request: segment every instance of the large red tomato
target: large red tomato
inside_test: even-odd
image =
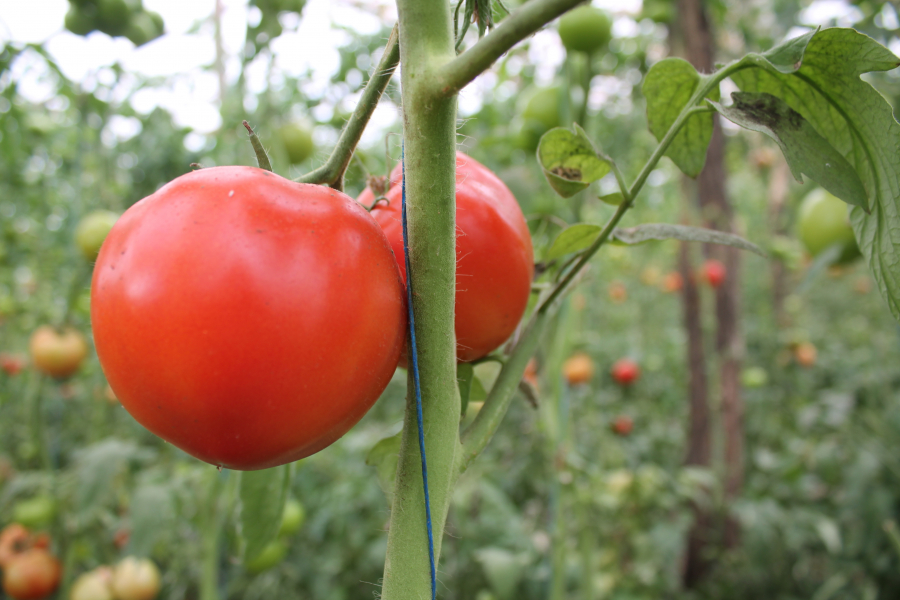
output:
[[[110,231],[98,257],[92,282],[91,311],[96,349],[108,381],[124,407],[148,429],[192,455],[216,465],[245,470],[268,468],[309,456],[337,440],[365,414],[389,382],[405,340],[404,292],[391,248],[376,222],[353,199],[326,187],[294,183],[267,171],[249,167],[204,168],[178,178],[130,208]]]
[[[456,164],[457,283],[455,327],[458,360],[471,361],[486,355],[507,340],[521,319],[528,301],[533,277],[533,249],[527,225],[517,201],[505,184],[483,165],[462,153],[457,153]],[[392,186],[384,196],[391,202],[379,204],[370,212],[382,227],[396,256],[404,282],[406,276],[403,249],[401,215],[401,174],[399,165],[391,175]],[[366,206],[373,201],[372,191],[366,190],[357,200]]]

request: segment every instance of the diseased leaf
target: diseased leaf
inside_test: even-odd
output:
[[[690,63],[680,58],[668,58],[654,64],[647,73],[642,87],[642,91],[647,101],[647,113],[650,130],[658,140],[662,140],[682,110],[688,103],[701,81],[701,77]],[[689,117],[665,153],[687,176],[696,177],[701,171],[705,162],[706,154],[713,130],[713,114],[695,114]],[[713,100],[719,100],[719,91],[717,87],[707,96]]]
[[[579,251],[588,248],[603,228],[599,226],[590,224],[576,224],[567,228],[560,233],[554,241],[547,253],[546,259],[550,260],[561,257],[567,254]]]
[[[755,253],[763,257],[767,257],[766,253],[758,246],[737,235],[710,229],[673,224],[659,223],[655,224],[651,223],[625,229],[615,229],[610,236],[627,245],[633,245],[652,240],[664,240],[673,239],[730,246]]]
[[[244,561],[251,561],[258,556],[269,543],[274,540],[280,526],[288,493],[292,470],[292,465],[288,464],[273,468],[241,473],[240,488],[241,511],[240,512],[242,536],[246,544],[244,552]]]
[[[393,494],[399,457],[402,435],[402,431],[393,436],[385,438],[376,443],[366,456],[366,465],[375,466],[379,483],[387,498],[389,506],[392,505]]]
[[[553,128],[542,136],[537,151],[537,155],[546,179],[556,193],[563,197],[570,197],[588,187],[590,183],[604,177],[612,168],[607,159],[600,157],[582,128],[575,123],[574,132],[564,128]]]
[[[798,113],[777,97],[766,93],[734,92],[732,96],[734,105],[726,107],[713,101],[709,102],[720,114],[742,127],[768,135],[779,145],[796,180],[802,184],[802,174],[806,174],[834,195],[848,203],[862,208],[868,212],[868,204],[866,192],[853,166]]]
[[[793,71],[786,72],[767,60],[771,55],[749,55],[740,62],[747,67],[732,74],[732,78],[742,91],[774,94],[796,111],[853,166],[867,193],[870,215],[857,206],[851,212],[851,222],[859,245],[872,271],[880,290],[895,318],[900,319],[900,151],[900,126],[894,118],[890,104],[869,84],[860,78],[862,73],[891,70],[900,65],[900,59],[869,37],[850,29],[834,28],[813,32]]]

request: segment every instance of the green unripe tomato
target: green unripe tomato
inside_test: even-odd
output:
[[[310,128],[304,124],[293,123],[285,125],[281,128],[280,133],[281,139],[291,164],[297,164],[301,163],[311,156],[315,149],[312,133]]]
[[[558,32],[564,46],[568,52],[577,52],[592,53],[607,47],[611,37],[612,22],[606,13],[602,10],[589,5],[582,5],[570,11],[561,17],[558,28]]]
[[[259,555],[249,561],[245,562],[245,567],[248,572],[252,574],[258,574],[270,569],[280,563],[285,557],[288,551],[288,546],[286,542],[281,539],[276,539],[268,544]]]
[[[742,373],[742,384],[747,388],[757,388],[765,386],[768,382],[768,375],[765,369],[758,367],[747,367]]]
[[[112,570],[108,567],[101,567],[90,572],[84,573],[77,578],[73,584],[69,596],[69,600],[114,600],[112,588]]]
[[[157,38],[163,33],[162,28],[158,26],[156,21],[149,12],[141,11],[133,14],[130,22],[124,36],[137,46],[145,44]]]
[[[300,530],[305,520],[305,510],[300,502],[290,497],[285,505],[282,519],[278,533],[279,536],[288,536],[294,534]]]
[[[65,17],[65,28],[76,35],[85,36],[96,29],[95,21],[92,16],[73,4],[69,9]]]
[[[837,244],[842,245],[842,252],[837,262],[850,262],[861,255],[849,221],[847,204],[820,187],[807,195],[801,204],[798,215],[798,237],[811,255],[815,257],[830,246]]]
[[[97,0],[97,22],[99,30],[111,36],[120,36],[124,34],[129,24],[131,14],[131,10],[128,4],[125,0]]]
[[[543,88],[537,88],[527,97],[522,110],[521,115],[526,122],[532,122],[542,125],[545,131],[561,125],[559,96],[561,91],[558,86]]]
[[[55,514],[56,508],[54,500],[48,496],[39,496],[16,503],[13,509],[13,521],[22,525],[30,529],[37,529],[45,527],[51,523]]]
[[[111,211],[99,210],[90,213],[80,220],[76,228],[75,235],[76,244],[85,258],[92,261],[96,259],[103,242],[117,220],[119,216]]]

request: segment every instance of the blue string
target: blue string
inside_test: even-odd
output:
[[[402,180],[401,187],[402,195],[401,206],[403,239],[407,285],[408,316],[410,335],[410,358],[413,376],[416,401],[419,445],[423,480],[427,531],[429,551],[432,600],[436,599],[436,572],[435,557],[427,471],[422,402],[418,364],[414,317],[412,300],[413,296],[409,252],[407,224],[406,200],[405,161],[405,147],[402,146],[401,157]]]

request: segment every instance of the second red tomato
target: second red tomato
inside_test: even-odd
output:
[[[529,230],[517,201],[505,184],[486,167],[461,152],[456,154],[456,170],[457,282],[455,327],[457,342],[457,356],[460,361],[471,361],[485,356],[506,341],[515,329],[525,310],[530,292],[534,266],[533,251]],[[404,282],[406,277],[403,247],[401,215],[401,173],[399,164],[391,175],[392,186],[385,195],[390,202],[377,205],[370,213],[382,227],[394,251]],[[371,204],[374,195],[367,189],[357,200],[365,205]]]

